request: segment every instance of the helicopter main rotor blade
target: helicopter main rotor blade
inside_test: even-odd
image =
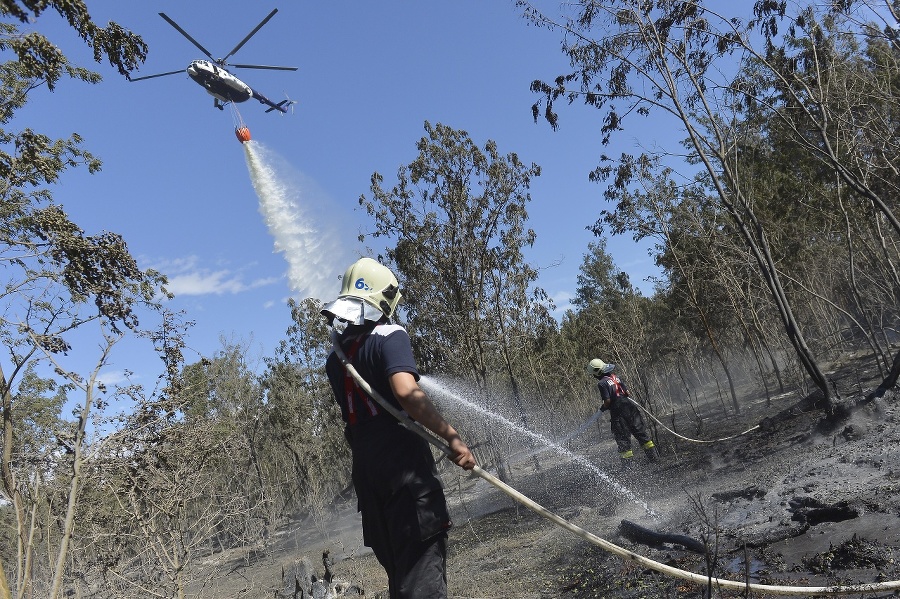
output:
[[[180,33],[190,41],[209,58],[214,61],[215,60],[208,50],[207,50],[198,42],[176,23],[164,13],[157,13]]]
[[[224,57],[218,61],[222,65],[227,59],[233,55],[254,35],[277,13],[278,9],[275,8],[240,42]]]
[[[255,69],[283,70],[292,71],[298,70],[298,67],[274,66],[262,65],[240,64],[229,64],[225,66],[238,68]]]
[[[185,73],[185,69],[180,69],[182,70],[168,72],[145,76],[139,77],[129,77],[129,81],[133,82],[143,80],[172,75],[181,73]]]

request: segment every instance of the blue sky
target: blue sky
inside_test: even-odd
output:
[[[335,2],[136,1],[92,0],[87,3],[95,22],[115,21],[141,34],[151,49],[140,76],[184,68],[203,54],[156,14],[163,11],[217,57],[227,54],[273,7],[280,10],[229,62],[299,66],[296,72],[233,70],[246,82],[277,102],[287,94],[297,102],[292,114],[265,113],[262,105],[252,100],[237,106],[254,139],[279,166],[279,177],[300,190],[295,199],[313,229],[327,230],[338,241],[331,265],[315,263],[322,278],[333,281],[336,294],[344,267],[365,249],[356,240],[367,219],[358,208],[358,196],[369,193],[369,177],[377,170],[392,185],[398,166],[412,162],[425,120],[466,130],[479,146],[493,138],[502,153],[516,152],[525,163],[539,163],[543,171],[531,188],[530,218],[538,239],[527,258],[542,270],[539,283],[564,310],[575,287],[579,267],[592,235],[586,230],[604,206],[601,186],[587,180],[601,153],[613,155],[641,146],[674,145],[672,132],[652,125],[620,135],[609,149],[600,146],[598,114],[579,106],[564,107],[560,132],[532,120],[530,82],[536,78],[550,79],[567,69],[558,34],[528,25],[510,0]],[[78,131],[86,148],[104,160],[101,173],[68,172],[54,196],[89,235],[108,230],[122,234],[144,268],[155,268],[169,274],[176,297],[170,307],[184,310],[196,324],[189,336],[188,362],[220,349],[220,337],[247,343],[269,356],[290,323],[285,300],[298,294],[290,282],[287,252],[278,250],[249,177],[244,150],[235,138],[231,113],[214,110],[212,98],[185,74],[129,83],[105,64],[97,65],[57,16],[47,13],[31,26],[52,38],[75,62],[104,74],[101,85],[63,83],[53,95],[40,89],[14,123],[59,137]],[[647,294],[651,289],[643,280],[656,271],[645,250],[626,238],[611,238],[608,246],[616,261]],[[113,361],[110,377],[128,361]]]

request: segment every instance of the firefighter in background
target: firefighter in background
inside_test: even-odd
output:
[[[587,369],[598,381],[598,387],[602,400],[601,411],[610,410],[610,426],[619,450],[623,467],[631,466],[634,455],[631,446],[631,435],[635,437],[644,451],[649,462],[656,461],[658,457],[656,448],[640,411],[630,400],[627,385],[613,372],[617,366],[596,358],[590,361]]]

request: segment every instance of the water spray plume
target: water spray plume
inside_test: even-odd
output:
[[[635,503],[644,509],[648,515],[659,521],[661,517],[651,509],[647,503],[636,497],[634,493],[613,479],[605,472],[585,458],[576,454],[545,437],[511,421],[506,418],[464,398],[451,390],[444,384],[430,377],[422,377],[420,383],[430,394],[450,399],[465,406],[470,410],[487,417],[539,443],[545,447],[569,458],[574,462],[587,469],[617,492],[620,496]]]
[[[349,261],[344,248],[350,245],[341,244],[336,233],[328,227],[324,216],[323,197],[317,197],[314,185],[273,152],[257,141],[248,141],[242,144],[252,184],[260,202],[259,209],[274,240],[275,251],[283,253],[288,263],[289,286],[302,297],[312,297],[323,301],[335,295],[335,282]]]

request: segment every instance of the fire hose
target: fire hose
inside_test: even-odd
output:
[[[701,584],[710,584],[722,589],[726,589],[783,595],[840,595],[887,592],[900,590],[900,581],[895,581],[842,586],[798,587],[742,582],[708,576],[672,567],[623,548],[588,531],[552,512],[481,468],[476,464],[470,472],[486,481],[514,500],[538,514],[579,537],[615,555],[660,573]],[[454,454],[448,446],[407,415],[390,404],[362,378],[347,358],[338,341],[337,333],[332,331],[333,350],[348,373],[360,388],[404,426],[419,435],[450,458]]]
[[[636,406],[655,422],[671,434],[685,441],[696,443],[715,443],[734,439],[760,428],[760,425],[756,425],[740,433],[727,437],[710,440],[702,440],[686,437],[674,431],[668,427],[658,419],[649,411],[643,406],[632,398],[630,397],[626,397],[630,402]]]

